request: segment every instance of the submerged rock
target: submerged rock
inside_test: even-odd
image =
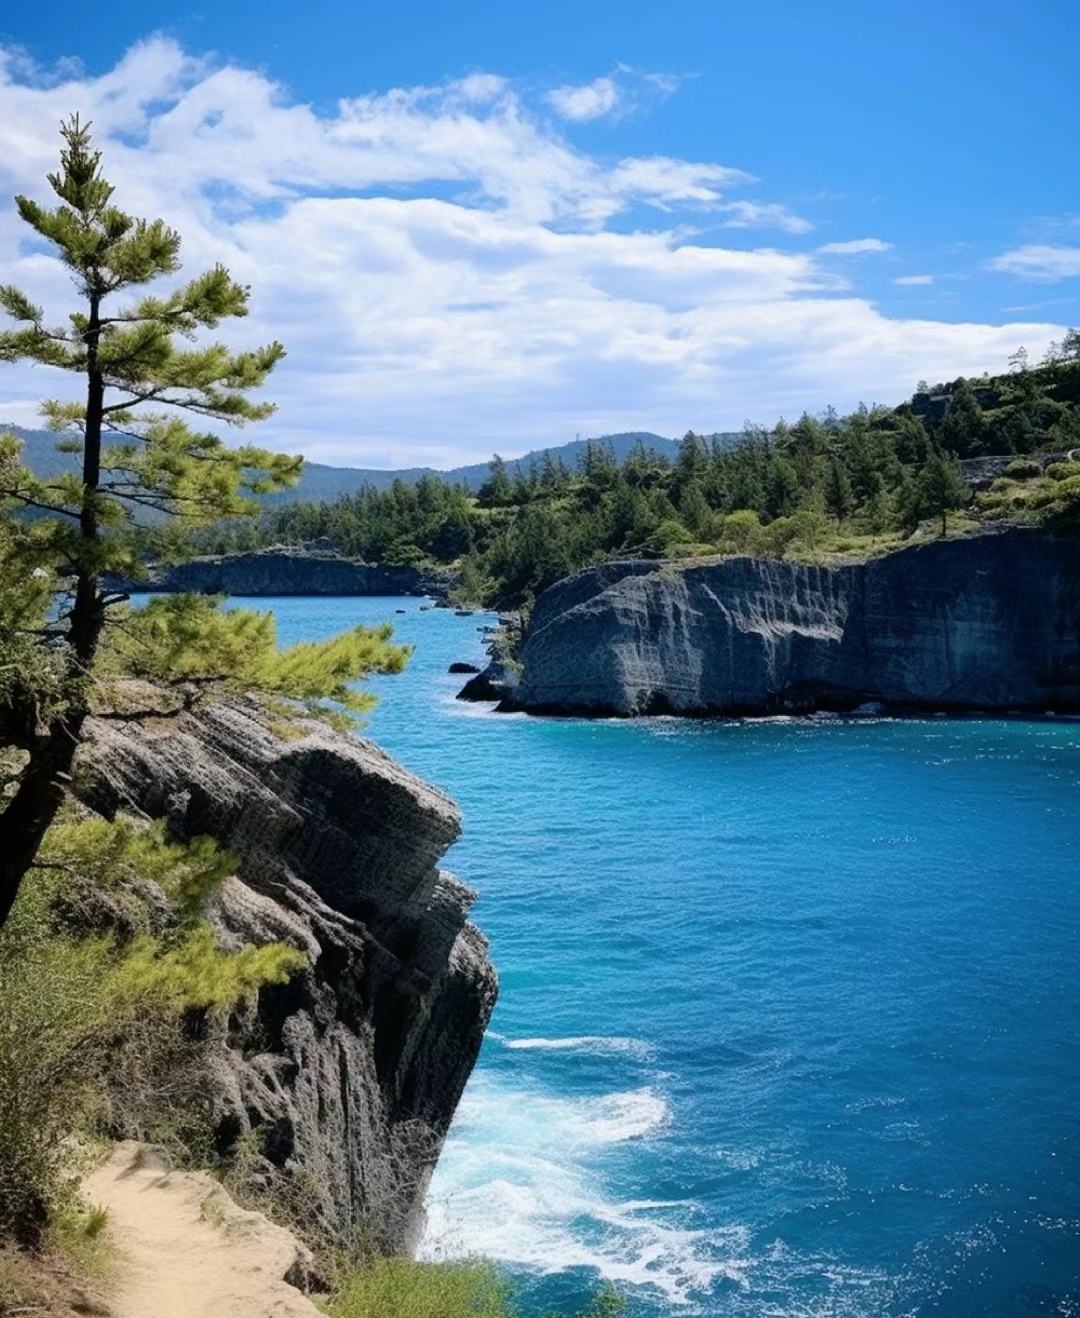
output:
[[[282,941],[307,951],[311,966],[284,985],[263,989],[256,1003],[234,1013],[225,1034],[208,1045],[213,1081],[208,1099],[222,1151],[246,1137],[254,1140],[271,1187],[309,1196],[309,1210],[329,1235],[355,1240],[357,1231],[384,1253],[409,1250],[421,1229],[423,1195],[494,1006],[497,984],[484,937],[466,918],[475,894],[437,864],[460,830],[460,814],[449,798],[409,773],[369,742],[309,723],[299,740],[284,740],[270,731],[253,701],[134,721],[95,718],[79,755],[76,780],[81,798],[106,817],[121,810],[166,820],[175,837],[212,836],[239,858],[237,873],[221,890],[213,918],[225,946]]]
[[[808,712],[819,709],[852,710],[868,702],[952,711],[965,709],[1080,710],[1080,538],[1017,528],[1006,532],[923,544],[863,563],[828,567],[742,557],[681,563],[625,562],[591,568],[551,587],[537,601],[522,654],[523,678],[506,703],[525,710],[619,715]]]

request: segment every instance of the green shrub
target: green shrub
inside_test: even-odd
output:
[[[425,1264],[402,1258],[375,1258],[349,1272],[341,1279],[326,1309],[331,1318],[515,1318],[510,1289],[503,1275],[491,1263],[471,1261]]]
[[[1042,466],[1039,462],[1028,459],[1017,458],[1008,463],[1003,472],[1003,476],[1015,480],[1021,481],[1037,477],[1042,473]]]
[[[188,1011],[224,1009],[268,983],[281,983],[306,962],[303,954],[277,943],[228,953],[216,947],[211,929],[197,914],[226,869],[221,853],[204,842],[185,849],[166,842],[160,830],[141,829],[127,820],[109,824],[95,820],[59,826],[42,852],[45,868],[32,871],[0,935],[0,1235],[34,1244],[57,1208],[70,1203],[77,1178],[67,1138],[108,1109],[111,1091],[129,1081],[133,1093],[150,1088],[178,1056],[181,1016]],[[162,1093],[153,1095],[163,1121],[168,1115]],[[123,938],[107,925],[109,915],[117,917]],[[154,920],[138,906],[153,899]],[[147,888],[151,871],[157,879],[153,891]]]
[[[689,529],[676,519],[670,518],[661,522],[648,539],[647,546],[651,552],[670,556],[679,547],[691,544],[695,541],[695,537]]]
[[[719,552],[741,554],[754,552],[760,545],[762,527],[760,515],[754,510],[746,509],[739,509],[728,514],[723,520],[721,534],[718,544]]]
[[[813,551],[821,547],[829,528],[828,519],[820,512],[802,509],[786,517],[780,517],[755,532],[757,552],[783,558],[789,550]]]
[[[330,1318],[524,1318],[514,1301],[513,1290],[505,1275],[492,1263],[483,1259],[423,1264],[404,1258],[376,1258],[352,1267],[338,1279],[333,1297],[325,1306]],[[577,1318],[618,1318],[626,1311],[626,1301],[611,1286],[602,1286]]]
[[[86,1091],[93,1065],[88,1046],[99,1026],[99,988],[108,973],[112,952],[111,941],[101,938],[78,940],[52,934],[41,882],[28,882],[0,936],[0,1155],[0,1238],[10,1235],[28,1244],[38,1239],[45,1228],[51,1206],[66,1187],[64,1139],[76,1125],[87,1101]]]

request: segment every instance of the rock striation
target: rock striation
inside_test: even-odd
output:
[[[537,601],[522,654],[523,679],[503,707],[552,712],[628,715],[665,712],[692,715],[850,710],[867,701],[938,710],[1080,711],[1080,538],[1015,527],[995,534],[926,543],[862,563],[830,567],[740,557],[673,564],[629,562],[597,566],[553,586]]]
[[[207,1042],[211,1079],[207,1096],[219,1148],[256,1149],[254,1183],[289,1193],[331,1238],[354,1240],[359,1230],[369,1245],[388,1253],[410,1250],[422,1224],[422,1196],[479,1048],[498,988],[484,937],[466,918],[475,895],[438,864],[460,830],[456,805],[363,740],[306,723],[300,740],[281,739],[251,701],[135,718],[97,717],[91,723],[77,763],[76,788],[85,803],[109,818],[120,810],[166,821],[177,838],[210,835],[239,858],[236,875],[223,886],[213,918],[225,945],[282,941],[307,951],[311,966],[285,985],[263,989],[256,1003],[234,1013],[222,1035]]]
[[[117,581],[118,587],[131,591],[186,592],[250,596],[330,595],[341,596],[390,595],[446,595],[455,583],[454,573],[408,566],[372,565],[339,556],[332,552],[275,548],[256,551],[201,557],[175,565],[153,565],[147,581]]]

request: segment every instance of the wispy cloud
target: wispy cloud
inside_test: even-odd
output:
[[[931,274],[913,274],[898,277],[894,279],[894,283],[901,286],[925,286],[932,285],[935,281],[935,276]]]
[[[790,233],[799,234],[811,231],[814,226],[810,221],[789,211],[786,207],[776,203],[757,203],[745,201],[735,201],[722,204],[718,209],[729,217],[722,222],[725,228],[777,228]]]
[[[541,100],[496,73],[359,97],[318,113],[254,70],[197,59],[169,40],[154,39],[134,47],[116,67],[97,77],[73,69],[38,78],[17,62],[0,60],[0,195],[49,196],[43,176],[57,164],[56,122],[75,109],[90,118],[120,205],[136,214],[160,215],[181,232],[189,272],[220,260],[253,289],[251,316],[228,330],[236,344],[280,338],[290,351],[268,391],[281,407],[259,439],[321,460],[364,465],[444,465],[592,433],[645,428],[669,434],[730,428],[749,416],[767,420],[813,407],[903,396],[920,376],[945,378],[1002,365],[1020,341],[1036,352],[1064,328],[1054,324],[986,325],[889,318],[844,285],[820,254],[777,247],[776,238],[810,226],[733,164],[657,155],[612,160],[582,151]],[[18,283],[59,317],[74,304],[64,267],[31,243],[12,206],[0,204],[0,283]],[[69,387],[57,371],[0,366],[0,418],[32,423],[37,399]],[[714,240],[739,225],[739,248]]]
[[[1011,274],[1030,280],[1051,282],[1080,275],[1080,247],[1043,244],[1028,244],[1001,254],[989,261],[989,268],[994,271]]]
[[[611,77],[600,77],[587,84],[555,88],[547,93],[547,100],[560,116],[578,123],[608,116],[621,104],[620,91]]]
[[[821,254],[852,255],[882,253],[891,249],[894,244],[872,237],[862,239],[828,243],[821,246],[816,250]]]
[[[547,92],[544,97],[547,104],[562,118],[572,123],[582,123],[600,119],[616,121],[636,112],[642,112],[677,92],[688,75],[649,71],[619,62],[611,72],[586,83],[562,85]]]

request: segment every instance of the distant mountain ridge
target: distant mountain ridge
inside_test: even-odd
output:
[[[388,489],[397,478],[412,485],[428,474],[452,483],[464,483],[476,491],[489,476],[489,462],[466,465],[447,470],[419,467],[392,470],[340,467],[306,461],[299,484],[286,492],[266,497],[265,502],[271,504],[304,500],[331,501],[342,495],[354,493],[366,484],[380,490]],[[0,433],[13,433],[23,441],[25,462],[39,476],[46,478],[77,469],[74,455],[58,453],[54,445],[60,436],[52,432],[0,424]],[[609,445],[619,463],[623,462],[637,443],[668,459],[674,459],[678,452],[678,441],[648,432],[624,432],[597,438],[598,442]],[[590,441],[579,439],[561,445],[529,452],[518,458],[504,459],[511,478],[519,472],[527,475],[532,464],[539,467],[547,454],[574,469]],[[732,443],[740,437],[736,434],[721,433],[710,437],[724,443]]]

